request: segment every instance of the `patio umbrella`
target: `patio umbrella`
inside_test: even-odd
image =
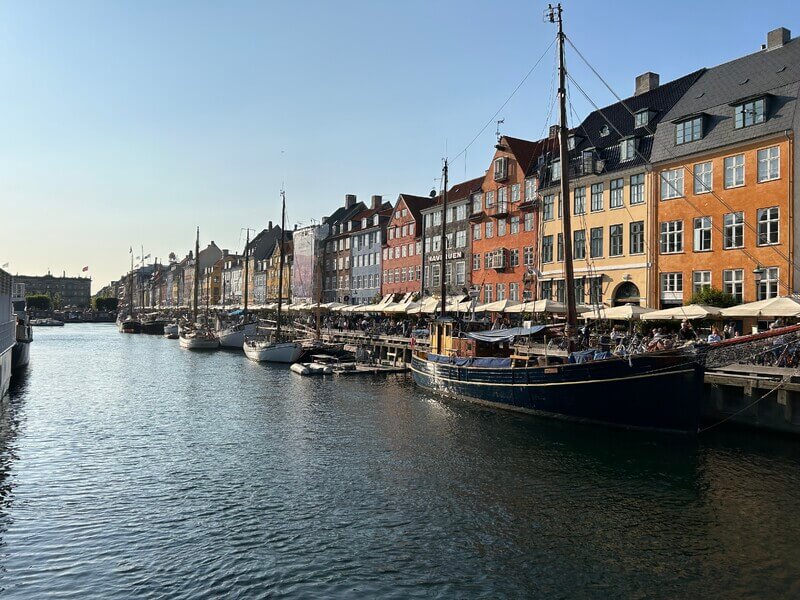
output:
[[[668,309],[660,310],[640,315],[642,320],[694,320],[711,318],[719,316],[722,309],[706,305],[694,304],[680,306]]]
[[[721,310],[721,316],[727,318],[756,317],[793,317],[800,316],[800,301],[791,296],[783,296],[727,308]]]
[[[628,304],[609,308],[601,307],[592,308],[581,316],[585,320],[639,320],[644,315],[655,311],[652,309],[646,308],[633,304]]]
[[[508,299],[504,299],[481,305],[475,308],[476,312],[494,312],[498,313],[507,312],[517,312],[512,309],[520,305],[522,303]]]

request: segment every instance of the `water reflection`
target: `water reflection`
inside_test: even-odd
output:
[[[770,438],[749,432],[716,430],[700,438],[624,432],[496,411],[427,394],[402,377],[351,380],[299,378],[283,367],[255,364],[234,353],[191,353],[164,339],[117,334],[111,326],[72,326],[37,336],[32,373],[3,408],[0,537],[5,545],[0,560],[5,597],[26,598],[62,593],[90,597],[421,597],[639,596],[669,597],[771,594],[779,597],[797,591],[799,527],[790,517],[798,501],[798,447],[793,439]]]

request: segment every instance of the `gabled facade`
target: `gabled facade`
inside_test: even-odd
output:
[[[421,211],[423,218],[423,295],[441,296],[441,277],[445,276],[448,296],[465,294],[471,283],[471,250],[469,230],[470,226],[469,216],[474,194],[480,194],[483,176],[453,185],[448,191],[447,211],[445,228],[446,248],[441,247],[441,237],[443,217],[443,197],[437,196],[431,205]],[[442,274],[442,260],[445,256],[445,272]]]
[[[656,127],[703,71],[698,71],[660,86],[658,74],[646,73],[636,78],[635,95],[622,101],[590,113],[579,126],[569,133],[569,165],[560,165],[557,131],[551,130],[548,161],[541,171],[540,200],[541,237],[539,244],[539,297],[565,301],[566,293],[563,266],[563,210],[570,210],[576,302],[610,306],[632,303],[651,307],[656,305],[656,299],[648,295],[655,253],[652,230],[655,208],[649,188],[647,163],[650,159]],[[561,175],[566,168],[569,175],[570,197],[562,203],[560,191]]]
[[[519,301],[534,298],[533,281],[538,236],[537,227],[537,173],[535,169],[547,146],[547,139],[533,142],[502,135],[497,143],[490,167],[483,178],[480,191],[473,192],[469,206],[471,250],[468,267],[471,272],[472,284],[480,290],[479,301],[486,303],[504,299]]]
[[[265,260],[275,247],[276,241],[280,239],[281,231],[281,226],[273,226],[273,221],[268,221],[268,227],[264,229],[251,240],[247,248],[248,263],[248,301],[250,305],[260,304],[257,296],[265,295],[265,288],[266,274],[262,267],[265,265]]]
[[[382,295],[422,291],[422,211],[433,205],[433,198],[400,193],[387,226],[385,244],[382,251]]]
[[[351,220],[350,246],[351,250],[351,263],[350,304],[367,304],[373,302],[381,293],[381,266],[382,248],[386,238],[386,229],[392,213],[392,206],[390,202],[384,202],[381,196],[374,195],[371,199],[371,204],[369,209],[356,214]]]
[[[695,291],[708,286],[733,294],[739,302],[748,302],[797,292],[797,271],[793,261],[798,251],[798,236],[791,219],[797,214],[798,186],[795,177],[798,166],[794,142],[800,121],[797,98],[800,91],[800,40],[790,38],[790,32],[782,27],[769,33],[765,49],[705,71],[659,125],[653,152],[654,172],[652,195],[658,199],[654,231],[657,246],[656,269],[651,293],[662,307],[687,303]]]
[[[330,232],[330,226],[326,223],[295,229],[292,234],[291,294],[292,303],[317,302],[323,298],[323,269],[325,260],[324,251],[325,240]],[[277,292],[277,282],[275,288]]]
[[[344,205],[323,221],[329,228],[329,234],[325,241],[322,279],[323,285],[323,302],[338,302],[346,304],[350,304],[351,294],[350,286],[351,278],[351,259],[350,236],[353,216],[367,209],[363,202],[358,202],[356,196],[347,194]]]
[[[280,276],[280,238],[276,241],[270,254],[264,261],[265,265],[265,286],[264,297],[260,304],[276,302],[279,297],[279,289],[283,291],[281,300],[288,303],[291,299],[292,279],[291,280],[293,257],[293,245],[291,232],[287,232],[286,239],[284,242],[284,258],[283,281],[281,287]]]

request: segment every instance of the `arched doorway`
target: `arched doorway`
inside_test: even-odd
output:
[[[634,303],[638,305],[640,302],[640,293],[638,288],[633,282],[622,282],[616,289],[613,294],[612,305],[617,306]]]

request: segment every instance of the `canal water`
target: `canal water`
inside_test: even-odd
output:
[[[622,432],[515,415],[437,398],[414,388],[406,378],[346,380],[300,378],[284,368],[251,363],[237,352],[193,353],[164,338],[118,334],[112,324],[36,328],[31,368],[3,402],[0,414],[0,596],[4,598],[273,598],[800,597],[800,445],[797,440],[741,431],[712,430],[698,439]]]

